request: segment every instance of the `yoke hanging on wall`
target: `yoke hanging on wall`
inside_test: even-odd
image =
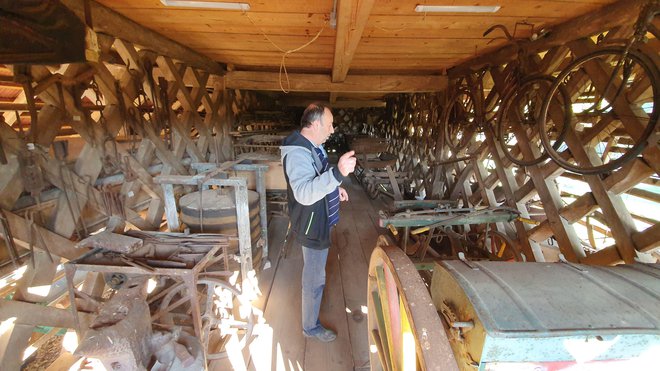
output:
[[[86,31],[84,23],[68,8],[56,0],[0,0],[0,55],[0,63],[65,63],[85,61],[85,39]]]

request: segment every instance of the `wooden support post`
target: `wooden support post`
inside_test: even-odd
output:
[[[180,227],[174,194],[173,184],[161,184],[163,191],[165,204],[164,207],[169,231],[174,232],[178,232]]]
[[[266,267],[270,264],[268,255],[269,251],[268,230],[268,220],[266,192],[266,188],[265,181],[266,171],[263,169],[257,169],[255,174],[256,182],[256,190],[260,196],[259,204],[260,208],[260,217],[261,233],[264,244],[263,249],[263,254],[262,254],[264,261],[261,267]]]
[[[635,230],[634,223],[630,214],[619,196],[609,193],[599,176],[595,175],[585,175],[584,177],[591,189],[595,200],[602,211],[617,243],[616,245],[620,255],[621,255],[626,263],[633,263],[636,256],[636,249],[631,237],[632,232]],[[591,155],[584,151],[580,140],[570,126],[565,135],[565,140],[568,145],[571,152],[578,162],[584,164],[590,164],[595,155],[595,151]]]
[[[553,231],[553,235],[558,242],[560,250],[569,261],[578,262],[585,257],[585,253],[573,228],[566,220],[562,218],[558,211],[561,205],[561,198],[558,190],[555,184],[550,180],[544,177],[537,164],[527,168],[528,173],[534,183],[536,189],[541,200],[548,219]],[[519,128],[515,133],[518,143],[524,158],[531,158],[534,156],[530,145],[526,140],[526,134],[523,128]]]
[[[505,168],[502,159],[504,155],[496,144],[493,136],[487,135],[486,138],[496,166],[496,172],[503,187],[505,198],[505,203],[510,207],[519,211],[523,217],[528,218],[529,216],[528,211],[525,205],[517,202],[516,203],[513,195],[517,187],[515,180],[509,169]],[[519,220],[514,220],[513,223],[515,227],[517,235],[517,239],[528,261],[545,261],[544,257],[540,248],[536,242],[530,242],[528,236],[528,232],[523,223]]]

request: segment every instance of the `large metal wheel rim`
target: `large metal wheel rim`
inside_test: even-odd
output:
[[[455,358],[440,318],[425,285],[411,260],[397,246],[379,246],[372,252],[369,268],[368,299],[368,320],[370,345],[375,347],[379,350],[377,358],[372,352],[372,370],[378,369],[378,365],[387,370],[393,369],[391,363],[395,361],[402,363],[406,361],[402,358],[393,360],[387,356],[394,340],[389,337],[394,331],[387,332],[387,325],[378,315],[385,315],[384,310],[378,311],[379,307],[384,308],[381,303],[383,284],[386,290],[390,291],[394,287],[398,296],[399,304],[393,304],[392,309],[397,307],[404,310],[399,312],[400,318],[404,318],[404,314],[414,339],[414,348],[416,360],[416,368],[423,370],[430,368],[446,370],[458,370]],[[388,283],[382,283],[381,278],[389,274],[391,279],[385,278]],[[401,294],[408,295],[406,300],[401,300]],[[409,300],[409,296],[414,296],[414,301]],[[392,327],[397,323],[390,320]]]
[[[656,130],[658,122],[658,94],[660,75],[655,64],[644,54],[633,49],[629,51],[628,58],[634,58],[648,76],[653,93],[653,110],[649,116],[648,124],[633,147],[616,160],[600,165],[587,167],[575,165],[564,159],[552,143],[545,130],[546,118],[551,98],[557,91],[565,78],[578,67],[592,60],[605,55],[622,55],[624,47],[608,47],[583,56],[577,59],[567,66],[557,77],[544,102],[539,123],[539,132],[547,153],[557,164],[567,170],[586,175],[599,174],[617,169],[640,154],[646,146],[647,140]],[[572,130],[571,126],[566,130]]]
[[[514,89],[509,92],[502,100],[501,107],[497,123],[498,133],[496,137],[504,154],[510,161],[519,166],[531,166],[539,164],[549,158],[541,139],[539,137],[539,148],[540,156],[534,158],[530,160],[526,160],[515,157],[509,149],[509,147],[505,141],[508,135],[516,135],[510,133],[508,129],[510,126],[503,124],[510,121],[508,117],[509,109],[516,103],[520,101],[516,99],[520,93],[525,91],[524,89],[539,82],[544,82],[551,86],[555,80],[549,76],[535,76],[524,80]],[[565,123],[570,119],[570,105],[567,92],[562,88],[560,88],[561,99],[564,103],[563,110]],[[541,117],[535,117],[537,123],[534,128],[538,130],[538,122]],[[543,99],[539,103],[540,108],[543,104]],[[561,133],[559,138],[563,137],[563,133]],[[541,111],[537,114],[541,116]],[[559,140],[557,147],[560,143]]]
[[[207,288],[220,286],[224,289],[228,290],[241,306],[245,305],[250,308],[249,313],[246,314],[245,324],[235,328],[243,328],[245,332],[237,341],[239,349],[243,349],[251,341],[254,324],[254,317],[250,303],[246,303],[240,292],[226,282],[213,277],[200,276],[196,283],[199,285],[206,285]],[[212,327],[221,321],[216,318],[211,318],[208,308],[208,299],[204,305],[200,305],[200,310],[202,318],[202,328],[201,341],[205,351],[207,360],[221,359],[228,357],[227,352],[223,347],[218,351],[210,351],[208,348],[209,337],[211,332],[218,329]],[[159,311],[161,312],[178,308],[179,306],[189,304],[188,300],[184,301],[173,307],[170,307],[170,303],[175,296],[188,289],[186,283],[182,282],[175,285],[161,301]],[[166,314],[161,317],[167,322],[171,322]]]

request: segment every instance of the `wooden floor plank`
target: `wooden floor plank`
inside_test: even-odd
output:
[[[375,213],[377,215],[379,209],[375,208],[372,200],[366,194],[363,187],[357,181],[354,177],[348,177],[342,184],[349,194],[349,202],[351,205],[352,209],[365,210]]]
[[[339,251],[340,270],[343,293],[346,306],[350,311],[347,315],[349,333],[352,349],[352,357],[355,368],[361,368],[369,365],[369,350],[367,320],[365,311],[367,304],[366,300],[368,264],[365,258],[364,250],[361,244],[362,230],[358,225],[359,219],[367,213],[354,210],[349,213],[342,210],[340,221],[335,231],[335,243]],[[371,223],[367,214],[367,223]],[[371,229],[374,235],[376,230]]]
[[[259,288],[262,294],[257,300],[253,302],[253,306],[263,312],[270,295],[275,275],[280,259],[280,253],[286,236],[286,232],[288,224],[288,218],[283,216],[273,216],[270,221],[268,226],[269,256],[268,258],[271,263],[271,268],[261,271],[258,276],[259,284]]]
[[[351,345],[348,328],[346,308],[342,286],[338,250],[334,243],[329,252],[326,268],[326,285],[320,312],[320,321],[326,326],[333,329],[337,332],[337,338],[334,342],[323,343],[315,339],[307,338],[306,342],[304,370],[353,370],[353,361],[351,355]]]
[[[288,218],[283,216],[273,216],[268,223],[269,259],[272,267],[258,273],[258,284],[261,295],[255,300],[252,303],[257,319],[262,317],[273,287],[275,277],[280,260],[280,253],[285,237],[286,231],[288,224]],[[272,341],[272,329],[267,325],[258,324],[253,331],[254,337],[250,346],[243,349],[242,354],[242,359],[224,359],[212,361],[209,367],[210,371],[218,370],[239,369],[256,369],[265,364],[261,358],[263,357],[263,351]],[[270,361],[266,363],[270,366]]]
[[[305,352],[305,339],[302,334],[301,315],[301,287],[302,265],[302,254],[299,246],[293,245],[286,258],[281,259],[276,272],[274,281],[264,314],[265,323],[272,329],[271,360],[271,370],[298,370],[303,368]]]

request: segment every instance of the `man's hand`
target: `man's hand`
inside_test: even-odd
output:
[[[345,177],[354,171],[356,164],[356,158],[354,157],[355,151],[349,151],[340,157],[338,161],[338,169],[343,176]]]
[[[338,186],[339,196],[340,201],[348,201],[349,199],[347,191],[343,188]]]

